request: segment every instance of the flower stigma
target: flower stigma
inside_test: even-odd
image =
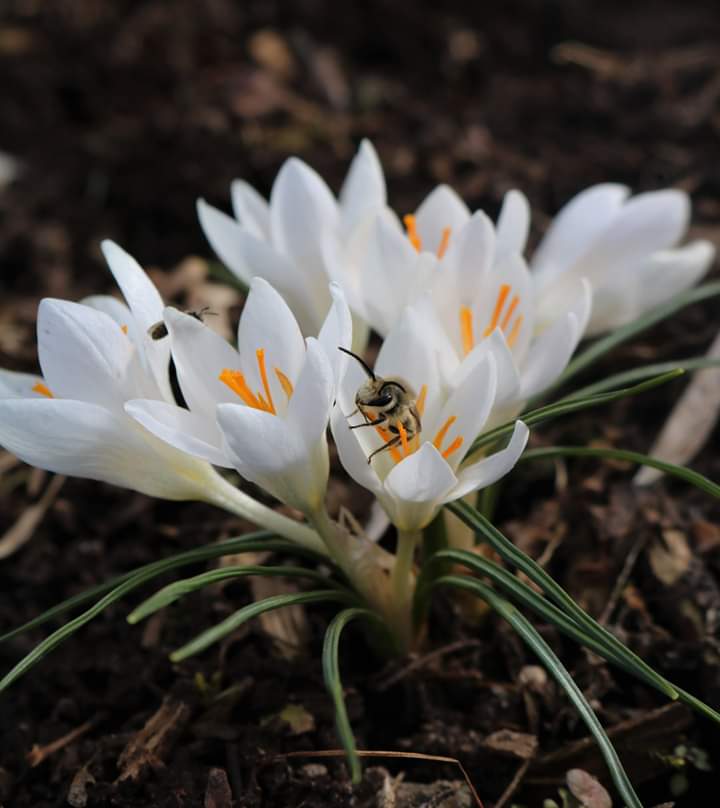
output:
[[[264,349],[260,348],[256,350],[256,355],[263,391],[253,392],[248,385],[244,375],[241,371],[224,368],[217,378],[241,398],[246,405],[276,415],[277,411],[271,394],[267,372]],[[277,368],[272,368],[288,400],[293,396],[293,385],[287,376]]]
[[[512,288],[509,284],[501,284],[490,321],[482,333],[483,338],[488,337],[498,326],[505,333],[521,300],[517,294],[513,296],[506,311],[505,305]],[[473,323],[473,310],[468,306],[461,305],[459,314],[461,343],[464,355],[469,354],[476,344]],[[507,337],[508,347],[512,348],[517,340],[524,316],[520,314],[515,319]]]

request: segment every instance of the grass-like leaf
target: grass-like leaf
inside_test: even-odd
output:
[[[139,605],[128,615],[127,620],[130,624],[134,624],[191,593],[213,584],[231,579],[250,576],[299,578],[313,580],[326,585],[333,584],[326,574],[303,567],[287,566],[274,566],[246,565],[227,567],[210,571],[169,584],[161,589]]]
[[[586,447],[552,446],[528,450],[522,455],[521,460],[531,460],[552,459],[560,457],[590,457],[625,461],[648,466],[658,469],[669,475],[677,477],[714,496],[720,498],[720,486],[702,475],[686,467],[660,460],[644,454],[626,450],[600,447]]]
[[[466,524],[489,543],[503,559],[525,573],[529,579],[541,587],[556,604],[583,629],[621,654],[631,654],[635,664],[645,669],[651,676],[655,674],[643,660],[628,649],[610,632],[587,614],[557,582],[531,558],[521,551],[493,525],[483,516],[462,501],[457,501],[446,506]],[[674,700],[678,698],[677,690],[668,683],[664,691],[668,697]]]
[[[346,625],[352,620],[362,618],[377,622],[386,630],[385,625],[377,615],[367,609],[359,608],[350,608],[342,611],[335,616],[326,629],[322,654],[322,662],[325,685],[333,701],[337,732],[346,754],[353,784],[361,781],[361,766],[357,751],[354,737],[347,713],[340,674],[338,654],[340,637]]]
[[[537,655],[548,671],[563,689],[578,711],[586,725],[598,744],[610,771],[611,776],[619,793],[629,808],[642,808],[642,804],[634,790],[618,756],[611,742],[587,700],[569,673],[549,646],[532,625],[514,606],[485,584],[467,576],[445,576],[436,580],[436,585],[445,585],[463,589],[474,593],[483,600],[511,625],[518,634]]]
[[[265,612],[289,606],[321,602],[338,602],[350,605],[357,605],[358,597],[349,592],[325,589],[298,593],[276,595],[250,604],[240,609],[218,624],[204,631],[192,640],[170,655],[171,662],[179,662],[204,650],[208,647],[234,631],[245,622]]]
[[[588,632],[551,602],[510,572],[497,564],[476,554],[461,550],[446,550],[438,553],[427,563],[433,566],[445,562],[459,563],[478,573],[487,577],[501,589],[513,601],[529,608],[564,634],[667,696],[674,692],[678,694],[678,699],[692,708],[720,724],[720,714],[712,708],[673,684],[646,664],[638,665],[634,654],[621,645],[622,652],[613,644],[607,642],[604,636]],[[432,581],[428,575],[430,586]]]
[[[570,393],[562,399],[563,401],[581,398],[613,390],[619,387],[638,382],[670,372],[680,370],[687,372],[708,368],[720,367],[720,359],[713,359],[705,357],[695,357],[677,360],[671,360],[663,362],[644,365],[614,374]]]
[[[631,323],[616,329],[606,336],[595,341],[572,360],[553,386],[553,389],[561,386],[578,373],[588,367],[617,346],[650,328],[686,306],[720,295],[720,281],[714,281],[688,290],[677,295],[670,301],[658,306]]]
[[[275,538],[275,534],[265,531],[257,531],[245,536],[203,546],[156,561],[122,574],[86,590],[62,602],[24,624],[0,636],[1,643],[40,625],[118,587],[122,583],[135,576],[150,573],[150,578],[143,578],[139,584],[173,569],[232,554],[250,551],[266,550],[270,552],[285,552],[291,555],[315,559],[327,565],[332,563],[328,558],[311,550],[284,539]]]
[[[684,369],[676,369],[666,372],[633,386],[580,398],[564,399],[524,413],[520,417],[529,427],[556,418],[560,416],[609,403],[648,391],[684,375]],[[516,420],[512,420],[478,436],[473,443],[469,451],[468,455],[485,446],[493,444],[513,431]]]

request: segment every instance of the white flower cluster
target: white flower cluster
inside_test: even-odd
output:
[[[323,512],[328,476],[327,428],[330,424],[340,459],[351,478],[374,494],[391,521],[403,532],[423,529],[443,504],[493,483],[509,471],[524,451],[529,429],[519,420],[507,447],[483,457],[467,453],[477,435],[520,413],[525,402],[551,385],[563,371],[581,339],[625,323],[698,281],[713,260],[714,248],[704,240],[677,247],[688,227],[689,201],[682,191],[668,190],[631,197],[624,186],[605,184],[583,191],[562,209],[530,258],[525,257],[530,205],[519,191],[507,193],[496,225],[481,211],[472,212],[450,187],[436,187],[414,213],[401,218],[387,206],[384,173],[372,145],[363,141],[337,200],[320,176],[297,158],[289,159],[278,174],[268,202],[244,181],[232,184],[233,218],[201,201],[198,207],[201,224],[218,257],[250,288],[239,326],[236,350],[194,316],[164,306],[155,287],[134,259],[112,242],[102,248],[126,302],[96,295],[79,303],[45,299],[38,314],[38,348],[42,377],[0,370],[0,444],[29,463],[56,472],[103,480],[169,499],[202,499],[227,505],[298,540],[312,543],[244,494],[234,494],[213,467],[228,467],[314,520]],[[338,349],[362,352],[372,331],[383,340],[373,371]],[[363,409],[356,399],[370,373],[379,395]],[[168,378],[172,357],[183,399],[179,405]],[[398,380],[391,394],[381,390],[386,380]],[[166,336],[153,331],[164,320]]]

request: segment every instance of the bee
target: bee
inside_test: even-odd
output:
[[[376,455],[400,445],[402,440],[400,427],[404,428],[408,442],[421,432],[421,419],[417,408],[415,393],[405,381],[396,377],[382,378],[376,375],[362,358],[341,346],[340,350],[358,361],[368,376],[368,380],[357,390],[355,397],[356,410],[349,417],[359,412],[364,417],[364,423],[353,425],[349,429],[356,429],[368,426],[382,428],[392,436],[385,444],[372,452],[367,459],[369,464]]]
[[[151,338],[156,341],[163,339],[168,335],[168,330],[164,320],[160,320],[148,327],[148,333]],[[203,322],[205,316],[214,315],[218,313],[210,311],[210,307],[206,306],[199,310],[185,312],[189,315],[201,322]]]

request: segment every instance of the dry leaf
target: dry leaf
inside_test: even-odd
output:
[[[608,793],[596,778],[581,769],[573,769],[567,772],[566,781],[568,787],[570,791],[581,803],[584,808],[612,808],[612,802]]]

